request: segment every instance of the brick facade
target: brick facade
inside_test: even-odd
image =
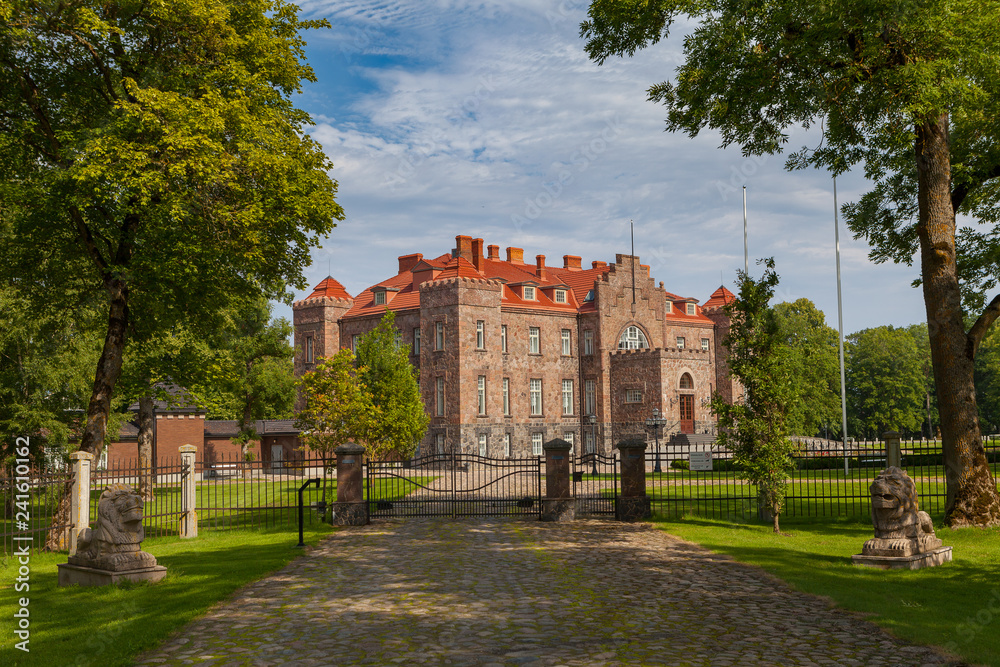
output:
[[[564,255],[562,268],[548,266],[540,254],[532,265],[524,262],[521,248],[507,248],[506,259],[499,258],[499,247],[465,236],[458,236],[452,252],[429,260],[419,253],[399,257],[399,273],[351,298],[332,277],[321,282],[310,296],[294,304],[296,374],[312,369],[319,358],[333,354],[376,326],[386,309],[393,309],[403,342],[412,346],[418,329],[420,346],[410,357],[420,371],[420,390],[431,421],[420,451],[451,450],[478,453],[482,436],[489,456],[504,456],[506,435],[510,439],[510,456],[541,454],[541,443],[558,437],[572,441],[577,452],[589,450],[588,434],[594,433],[596,450],[609,453],[614,443],[630,435],[642,435],[642,424],[655,407],[669,420],[662,437],[678,432],[713,432],[716,424],[707,404],[717,386],[730,400],[734,394],[720,349],[720,333],[729,327],[721,306],[733,296],[722,287],[711,298],[712,308],[703,312],[697,301],[670,294],[652,279],[649,268],[631,255],[616,255],[614,264],[595,262],[585,270],[579,257]],[[645,343],[642,349],[620,350],[620,341],[628,328],[636,327]],[[588,424],[588,386],[592,386],[594,426]],[[504,380],[509,388],[509,414],[504,414]],[[480,382],[485,398],[480,405]]]

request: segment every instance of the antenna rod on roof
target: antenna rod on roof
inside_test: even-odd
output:
[[[633,306],[633,315],[635,311],[636,297],[635,274],[635,264],[634,241],[634,225],[632,220],[630,219],[631,248],[632,260],[632,294],[633,298],[632,302]]]
[[[744,231],[744,244],[745,266],[745,272],[749,277],[748,256],[748,244],[747,221],[746,191],[745,184],[743,187],[743,197]]]

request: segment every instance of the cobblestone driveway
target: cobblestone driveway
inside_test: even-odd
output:
[[[276,574],[248,587],[170,640],[159,650],[141,657],[137,664],[356,665],[846,665],[909,666],[948,663],[929,649],[897,642],[873,625],[832,609],[819,599],[795,592],[760,572],[675,539],[647,526],[595,521],[551,524],[536,521],[442,520],[411,519],[342,530]]]

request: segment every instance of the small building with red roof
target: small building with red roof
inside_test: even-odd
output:
[[[295,369],[299,376],[342,348],[354,348],[359,338],[376,326],[386,311],[393,310],[402,341],[409,345],[411,362],[419,369],[422,397],[431,422],[420,451],[461,451],[499,457],[541,455],[543,442],[559,437],[578,445],[578,452],[607,452],[622,438],[643,435],[643,424],[656,408],[667,420],[660,441],[676,433],[714,433],[716,423],[707,405],[716,389],[731,400],[734,394],[721,343],[729,324],[723,308],[734,296],[722,286],[701,306],[696,298],[668,293],[636,256],[617,254],[613,263],[594,261],[585,269],[579,256],[563,255],[561,267],[547,264],[545,255],[536,255],[533,263],[525,263],[523,249],[509,246],[501,259],[499,246],[466,236],[457,236],[452,251],[429,259],[418,253],[398,257],[398,273],[352,296],[331,276],[320,282],[309,296],[294,303]]]

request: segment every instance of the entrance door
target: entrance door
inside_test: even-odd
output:
[[[680,421],[680,432],[686,434],[694,434],[694,396],[691,394],[681,394],[679,397]]]
[[[279,470],[283,468],[284,448],[278,444],[271,444],[271,454],[272,470]]]

